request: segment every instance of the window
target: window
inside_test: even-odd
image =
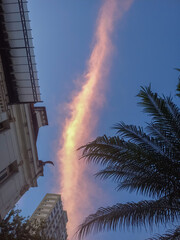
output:
[[[9,173],[13,173],[18,171],[18,169],[17,160],[15,161],[8,166],[8,169]]]
[[[16,159],[15,161],[8,166],[8,167],[3,169],[0,173],[0,183],[4,182],[7,178],[11,176],[13,173],[18,172],[18,168],[17,161]]]
[[[5,169],[3,169],[0,173],[0,183],[4,181],[8,176],[8,172],[6,167]]]
[[[10,128],[9,121],[10,120],[6,120],[0,123],[0,132],[6,130]]]

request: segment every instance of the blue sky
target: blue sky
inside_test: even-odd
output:
[[[112,39],[114,47],[114,52],[111,69],[108,79],[108,87],[106,93],[106,102],[103,109],[99,112],[99,123],[96,129],[95,136],[106,134],[111,135],[115,133],[110,127],[119,121],[123,121],[129,124],[134,124],[144,126],[144,122],[149,119],[144,115],[141,108],[136,105],[138,100],[136,96],[141,86],[146,86],[151,83],[152,89],[162,94],[174,96],[177,82],[178,82],[178,72],[173,69],[180,66],[180,32],[179,28],[180,16],[179,12],[180,8],[180,4],[179,0],[135,0],[129,11],[125,14],[123,19],[117,24]],[[38,138],[38,146],[39,158],[45,161],[55,159],[55,147],[58,143],[58,138],[61,132],[61,127],[58,123],[64,120],[64,113],[63,108],[64,104],[70,101],[71,93],[75,87],[74,81],[84,72],[86,64],[92,48],[92,40],[98,11],[104,0],[29,0],[29,6],[32,32],[34,38],[34,42],[37,66],[40,83],[42,98],[47,109],[49,122],[49,126],[41,128]],[[57,172],[51,166],[47,166],[45,170],[45,176],[38,179],[38,183],[39,187],[32,189],[25,194],[20,201],[19,206],[23,211],[23,215],[31,215],[45,194],[53,191],[53,185],[56,184],[56,176]],[[103,183],[97,180],[94,180],[92,175],[92,181],[95,181],[101,188],[106,190],[108,198],[103,200],[102,203],[94,204],[95,211],[101,205],[107,206],[117,202],[138,201],[141,197],[123,192],[117,194],[114,190],[115,186],[108,182]],[[150,229],[146,233],[143,229],[142,231],[126,232],[108,233],[98,234],[87,239],[106,240],[110,239],[133,240],[142,240],[151,235]],[[160,227],[153,232],[163,231]]]

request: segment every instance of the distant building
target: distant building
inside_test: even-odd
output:
[[[47,116],[45,107],[36,107],[34,104],[41,101],[34,53],[29,21],[27,6],[27,1],[19,0],[0,0],[0,218],[3,218],[29,188],[37,186],[37,178],[43,175],[43,165],[41,160],[39,162],[36,144],[38,133],[40,127],[48,124]]]
[[[46,195],[41,202],[33,214],[30,219],[32,221],[45,221],[47,224],[47,228],[45,229],[45,233],[47,237],[51,238],[51,237],[56,240],[66,240],[67,238],[67,234],[66,225],[68,220],[67,217],[67,212],[63,210],[62,202],[61,200],[61,196],[58,194],[46,194]]]

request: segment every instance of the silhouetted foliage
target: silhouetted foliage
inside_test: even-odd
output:
[[[36,222],[36,224],[29,221],[29,219],[24,217],[20,216],[20,210],[11,210],[7,216],[0,222],[0,240],[50,240],[43,233],[43,231],[45,227],[45,223],[41,222],[41,223]]]
[[[176,95],[180,97],[180,75],[178,79],[179,79],[179,81],[177,85],[177,89],[175,90],[177,90],[177,94]],[[180,72],[180,68],[175,68],[175,71],[176,69],[179,73]]]
[[[117,190],[125,189],[131,192],[133,191],[152,198],[152,200],[146,201],[141,201],[137,203],[131,202],[124,204],[119,203],[113,206],[98,209],[96,213],[89,215],[78,228],[77,235],[80,239],[92,232],[98,232],[106,230],[113,230],[125,228],[143,227],[176,222],[180,214],[180,110],[173,102],[171,97],[161,97],[151,91],[151,87],[141,88],[138,96],[141,100],[138,104],[143,107],[145,113],[149,114],[151,118],[151,122],[147,125],[146,129],[132,125],[127,125],[121,121],[113,127],[117,130],[116,136],[108,137],[105,135],[81,147],[83,151],[82,157],[88,162],[92,162],[102,165],[103,169],[98,172],[95,176],[104,179],[112,179],[117,185]],[[180,239],[180,233],[179,228],[162,236],[158,235],[153,239],[165,240],[166,239],[172,240]]]
[[[180,238],[180,227],[178,226],[175,230],[171,230],[167,231],[167,233],[163,235],[161,235],[157,234],[155,237],[147,239],[150,240],[179,240]]]

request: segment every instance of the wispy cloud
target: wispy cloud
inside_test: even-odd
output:
[[[98,120],[98,112],[103,105],[105,98],[105,93],[106,79],[110,69],[111,56],[113,51],[111,39],[115,24],[115,21],[123,16],[123,15],[129,8],[131,6],[132,0],[104,0],[98,16],[96,31],[94,35],[93,48],[90,56],[85,74],[82,75],[82,85],[80,91],[76,93],[72,100],[72,102],[68,104],[67,115],[64,125],[57,156],[58,160],[59,176],[60,185],[58,190],[62,195],[64,207],[68,212],[68,235],[72,237],[76,227],[90,210],[91,206],[90,196],[93,194],[97,194],[97,187],[92,185],[87,176],[86,167],[83,163],[83,161],[78,161],[79,157],[76,149],[90,140],[94,129]]]

